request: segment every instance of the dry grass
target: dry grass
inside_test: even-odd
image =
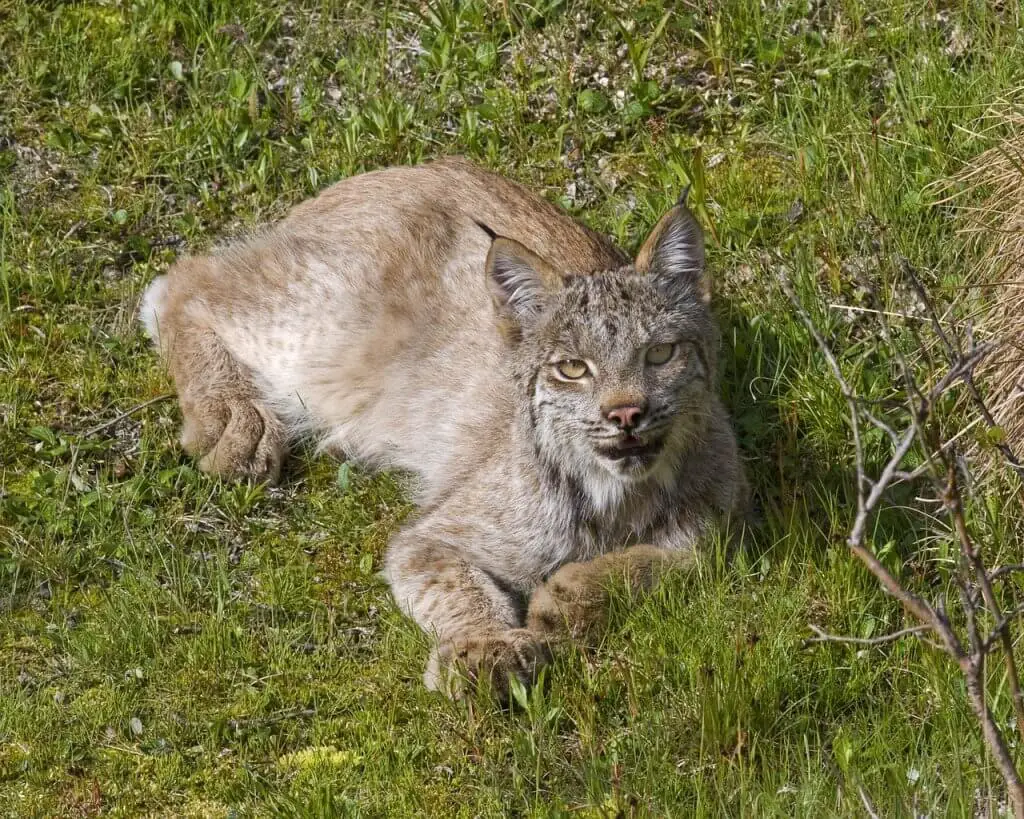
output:
[[[983,291],[986,306],[977,329],[1002,344],[988,361],[985,374],[991,407],[1006,436],[1006,441],[1018,457],[1024,450],[1024,109],[1002,103],[992,115],[992,122],[1006,133],[1005,138],[967,165],[959,180],[971,190],[984,193],[980,205],[971,211],[966,232],[980,260],[969,280]]]

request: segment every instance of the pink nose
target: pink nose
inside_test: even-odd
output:
[[[617,423],[620,428],[625,429],[632,428],[643,414],[644,408],[639,406],[620,406],[609,409],[605,412],[606,418]]]

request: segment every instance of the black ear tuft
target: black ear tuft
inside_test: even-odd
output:
[[[679,203],[667,212],[658,222],[638,253],[635,263],[636,271],[651,274],[663,289],[674,293],[686,292],[693,293],[706,303],[710,300],[711,288],[705,269],[704,237],[700,226],[685,204]]]
[[[489,237],[492,241],[498,238],[498,234],[494,231],[488,226],[482,222],[478,220],[474,220],[475,224],[483,230]]]

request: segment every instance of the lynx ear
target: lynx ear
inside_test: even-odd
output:
[[[705,270],[704,238],[699,223],[681,200],[659,220],[638,253],[634,265],[637,271],[651,275],[662,289],[668,292],[677,293],[688,291],[696,294],[705,304],[711,300],[711,284]]]
[[[498,311],[512,327],[519,327],[524,321],[528,321],[540,313],[548,296],[562,287],[561,278],[553,268],[518,242],[508,238],[497,236],[493,240],[486,262],[488,283]]]

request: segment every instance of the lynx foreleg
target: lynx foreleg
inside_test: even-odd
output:
[[[424,676],[426,686],[460,700],[467,692],[467,684],[489,686],[499,701],[507,701],[510,677],[515,677],[525,684],[531,683],[548,657],[547,649],[531,632],[522,627],[523,606],[514,593],[504,587],[489,573],[468,561],[454,548],[429,538],[429,528],[421,525],[399,534],[389,547],[385,573],[399,607],[436,640]]]
[[[648,592],[656,585],[663,572],[674,567],[689,567],[694,561],[693,552],[670,550],[647,544],[641,544],[619,551],[606,554],[587,562],[570,563],[563,566],[532,593],[527,616],[527,627],[541,639],[550,643],[568,638],[581,642],[593,637],[606,625],[611,587],[624,582],[630,593]]]

